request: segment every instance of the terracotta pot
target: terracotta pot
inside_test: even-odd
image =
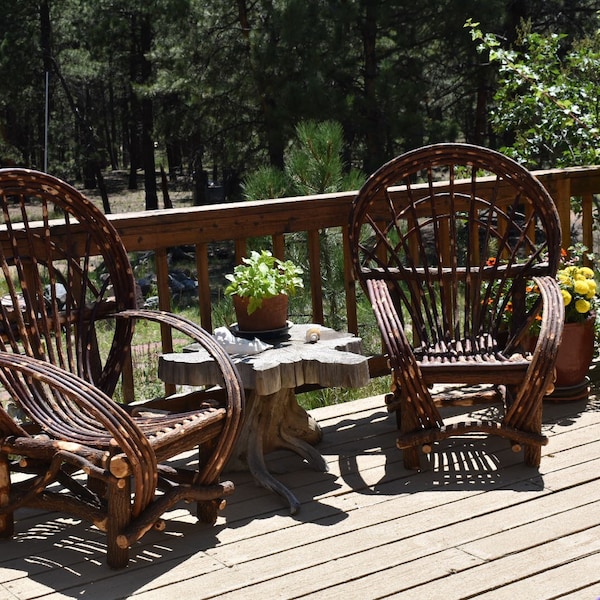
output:
[[[241,331],[272,331],[284,328],[287,324],[288,306],[289,297],[285,293],[280,295],[264,299],[261,307],[256,310],[249,316],[247,310],[249,298],[245,297],[233,296],[234,307],[236,312],[238,329]]]
[[[562,339],[559,348],[556,364],[556,376],[555,387],[566,387],[575,386],[583,382],[587,374],[594,355],[594,317],[590,317],[584,323],[565,323]]]

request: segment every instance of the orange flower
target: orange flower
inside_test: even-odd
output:
[[[493,257],[489,257],[486,262],[486,266],[495,266],[496,262],[496,258]]]

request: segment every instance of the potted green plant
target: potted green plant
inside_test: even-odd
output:
[[[303,288],[302,269],[290,260],[283,261],[275,257],[267,249],[260,252],[252,251],[249,257],[245,257],[234,269],[233,273],[225,275],[229,283],[225,290],[225,294],[232,297],[238,321],[237,325],[240,331],[270,331],[285,328],[287,321],[289,296],[294,295],[298,289]]]

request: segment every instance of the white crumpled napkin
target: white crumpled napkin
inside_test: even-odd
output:
[[[255,354],[274,347],[256,338],[248,339],[235,336],[227,327],[220,327],[215,329],[214,334],[216,341],[222,345],[228,354]]]

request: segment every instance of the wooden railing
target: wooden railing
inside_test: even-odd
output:
[[[200,322],[208,331],[213,329],[211,294],[209,275],[209,244],[233,240],[235,247],[236,263],[246,254],[246,246],[249,238],[266,236],[271,238],[273,253],[280,258],[285,258],[285,239],[287,235],[304,232],[307,236],[312,320],[318,323],[324,322],[323,299],[320,269],[321,256],[319,232],[326,228],[341,227],[343,234],[348,330],[355,333],[358,327],[347,236],[347,223],[350,205],[356,192],[251,202],[246,202],[115,215],[109,217],[119,232],[128,251],[154,251],[160,309],[168,310],[170,306],[167,257],[169,248],[185,245],[195,247],[199,297]]]
[[[160,309],[171,310],[168,257],[170,248],[185,246],[194,247],[198,285],[199,321],[206,330],[212,331],[214,327],[211,281],[209,275],[210,252],[212,245],[227,242],[234,245],[236,264],[246,253],[248,241],[256,237],[269,237],[272,243],[273,254],[285,259],[286,236],[303,233],[307,240],[311,306],[310,313],[306,318],[313,322],[329,325],[324,309],[321,239],[321,231],[335,227],[341,234],[344,260],[343,269],[345,304],[345,316],[337,321],[345,322],[348,332],[363,335],[357,314],[357,290],[352,271],[348,234],[348,219],[351,203],[357,192],[333,194],[172,209],[110,215],[109,218],[120,234],[128,252],[153,252]],[[579,229],[577,237],[590,249],[594,249],[594,194],[600,194],[600,166],[535,172],[555,200],[561,220],[563,247],[567,248],[571,243],[571,228]],[[386,361],[379,355],[370,357],[371,376],[376,376],[388,373]],[[162,351],[171,352],[174,344],[167,331],[162,331]],[[86,248],[86,240],[71,229],[68,242]],[[574,196],[581,200],[581,212],[574,221],[571,201]],[[57,222],[55,233],[61,235],[61,226]]]
[[[271,237],[274,255],[281,257],[285,256],[285,239],[287,235],[303,232],[307,235],[312,321],[327,325],[324,314],[321,263],[320,232],[326,228],[341,228],[344,253],[344,270],[346,318],[347,330],[353,333],[361,333],[357,317],[356,287],[351,268],[347,223],[350,205],[356,192],[343,193],[174,209],[113,215],[109,217],[120,233],[128,251],[152,251],[155,255],[159,308],[166,310],[171,309],[171,297],[168,282],[168,249],[176,246],[189,245],[195,248],[198,283],[199,316],[201,325],[209,331],[213,329],[211,290],[209,278],[209,247],[211,243],[231,241],[235,244],[236,263],[246,254],[246,244],[251,237],[266,236]],[[581,227],[580,238],[589,249],[593,248],[594,194],[600,194],[600,166],[535,172],[537,176],[554,198],[560,215],[564,248],[570,246],[572,227]],[[575,223],[571,208],[571,197],[581,198],[582,212]],[[373,363],[373,375],[386,368],[381,364]],[[165,350],[170,350],[171,340],[163,340]]]

